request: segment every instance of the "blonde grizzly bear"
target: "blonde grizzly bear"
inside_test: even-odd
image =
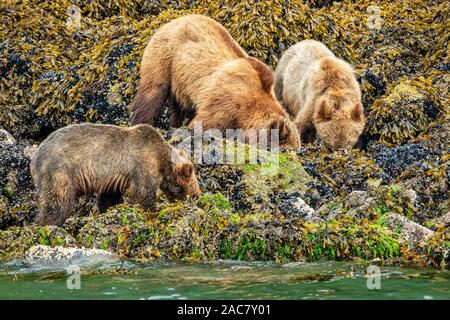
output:
[[[317,135],[326,146],[333,150],[350,145],[355,145],[364,129],[365,123],[364,111],[361,101],[361,94],[359,85],[355,78],[354,71],[349,64],[338,58],[325,46],[321,43],[313,40],[304,40],[289,48],[283,55],[276,69],[275,75],[276,79],[276,86],[275,90],[278,98],[284,105],[292,116],[296,117],[295,121],[299,129],[302,141],[311,142]]]
[[[201,120],[202,129],[218,129],[223,132],[227,129],[241,129],[245,131],[252,129],[278,129],[280,146],[300,148],[300,139],[295,126],[275,97],[273,72],[268,66],[256,59],[248,56],[232,38],[225,28],[215,21],[203,15],[189,15],[174,20],[164,26],[152,36],[143,54],[140,72],[140,81],[136,95],[131,104],[132,124],[143,123],[153,124],[165,102],[169,101],[171,106],[171,127],[183,126],[183,121],[187,118],[190,127]]]
[[[141,205],[144,209],[152,211],[156,209],[156,193],[159,187],[170,199],[183,198],[189,195],[198,195],[200,191],[194,171],[194,166],[183,155],[171,147],[155,129],[148,125],[143,124],[128,128],[122,128],[117,126],[85,123],[64,127],[54,132],[41,143],[31,160],[31,174],[37,190],[37,203],[40,211],[35,221],[40,225],[62,225],[71,214],[76,200],[82,195],[97,194],[99,212],[105,212],[109,207],[122,202],[122,195],[127,192],[130,203]]]

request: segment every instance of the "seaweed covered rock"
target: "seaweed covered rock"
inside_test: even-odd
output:
[[[170,10],[165,11],[155,18],[132,19],[130,15],[112,15],[100,20],[94,20],[90,17],[102,16],[102,11],[132,5],[133,1],[119,4],[109,1],[80,1],[81,11],[77,26],[73,27],[71,13],[65,13],[72,6],[68,1],[59,0],[51,4],[43,1],[20,1],[8,0],[0,6],[3,22],[0,31],[2,38],[0,45],[0,70],[3,80],[0,85],[2,104],[7,107],[1,111],[0,125],[21,137],[41,139],[57,128],[71,123],[86,121],[127,125],[128,121],[127,105],[134,94],[139,72],[140,59],[146,42],[151,34],[162,25],[175,18],[190,12]]]
[[[403,254],[403,259],[411,264],[416,265],[437,267],[446,268],[450,265],[450,228],[444,224],[435,231],[433,235],[419,242],[415,251],[405,248]]]
[[[400,235],[400,241],[406,242],[407,246],[410,248],[415,249],[419,242],[428,240],[430,238],[434,235],[434,232],[418,224],[411,221],[405,217],[395,213],[388,213],[384,218],[384,222],[391,228],[395,230],[401,230]]]
[[[0,230],[12,225],[22,225],[28,223],[34,216],[36,212],[33,199],[32,185],[32,181],[29,169],[30,157],[35,146],[26,141],[20,141],[16,143],[8,143],[0,142]]]
[[[108,250],[137,260],[166,259],[205,260],[228,259],[291,261],[327,259],[342,260],[356,257],[389,259],[397,256],[418,265],[449,266],[449,229],[443,216],[448,214],[450,179],[448,142],[450,138],[449,11],[446,1],[406,0],[399,7],[397,1],[292,1],[261,1],[157,0],[88,0],[5,0],[0,5],[1,22],[0,29],[0,126],[10,133],[0,132],[0,259],[21,258],[32,245],[83,246]],[[203,194],[197,201],[171,203],[159,196],[159,212],[147,212],[125,205],[116,206],[101,216],[90,201],[77,207],[77,213],[53,234],[50,228],[38,228],[29,224],[36,212],[28,166],[32,147],[56,129],[68,124],[86,121],[128,125],[128,105],[136,92],[141,55],[149,38],[160,27],[173,19],[190,13],[205,14],[222,23],[248,53],[275,67],[282,53],[293,43],[310,38],[321,41],[337,55],[354,65],[362,89],[363,101],[368,122],[359,146],[331,152],[317,143],[304,145],[298,153],[282,152],[277,165],[260,163],[224,164],[195,164]],[[386,226],[384,219],[390,212],[434,231],[433,235],[410,247],[401,241],[402,231]],[[157,125],[167,129],[167,113],[162,112]]]
[[[312,176],[316,178],[331,189],[335,195],[345,196],[354,190],[366,190],[371,187],[376,187],[386,180],[385,174],[376,163],[367,153],[362,150],[350,147],[332,152],[328,152],[324,147],[306,146],[299,153],[300,158],[307,172]]]
[[[87,248],[107,249],[126,257],[146,261],[158,258],[173,259],[202,260],[231,259],[288,261],[315,260],[325,258],[341,260],[357,256],[368,259],[377,258],[388,259],[400,255],[396,234],[383,227],[365,220],[359,223],[355,223],[348,219],[334,220],[328,223],[307,223],[298,217],[286,218],[282,215],[262,214],[244,214],[222,209],[222,204],[218,203],[207,204],[214,200],[202,198],[198,207],[191,203],[177,204],[164,208],[156,215],[147,215],[135,209],[124,206],[112,209],[101,217],[95,219],[78,217],[83,227],[71,235],[54,227],[39,228],[35,227],[15,228],[0,232],[0,243],[2,250],[2,258],[23,257],[29,248],[37,244],[71,246],[75,237]]]
[[[437,99],[432,97],[433,93],[431,81],[427,81],[422,78],[414,80],[406,80],[401,82],[390,90],[388,90],[388,94],[375,102],[371,107],[368,117],[368,123],[369,133],[377,137],[382,142],[388,145],[399,145],[408,142],[427,129],[431,122],[435,120],[441,112],[441,108],[438,103]]]
[[[39,227],[32,225],[33,226],[19,227],[13,227],[6,230],[0,230],[0,259],[5,259],[3,260],[24,258],[28,250],[32,247],[37,245],[54,246],[63,246],[71,247],[76,246],[76,242],[66,231],[61,228],[53,226]]]

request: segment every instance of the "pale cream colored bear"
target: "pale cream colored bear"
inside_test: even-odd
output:
[[[283,55],[277,67],[275,74],[276,81],[275,90],[277,96],[287,110],[295,119],[302,141],[311,142],[317,135],[327,147],[333,150],[350,145],[354,145],[363,131],[365,124],[364,110],[361,101],[361,94],[359,85],[356,80],[353,68],[346,62],[338,58],[322,43],[312,40],[304,40],[289,48]]]

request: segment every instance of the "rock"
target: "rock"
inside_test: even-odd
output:
[[[297,197],[297,198],[285,200],[281,206],[282,207],[281,211],[286,212],[298,214],[301,218],[307,221],[322,222],[323,222],[323,218],[322,220],[318,215],[317,217],[316,211],[305,202],[301,197]]]
[[[368,215],[370,209],[373,209],[376,205],[376,199],[368,194],[369,193],[365,191],[355,190],[349,194],[345,201],[349,210],[346,214],[347,216],[358,217],[362,217]]]
[[[418,246],[421,241],[428,239],[434,235],[433,231],[421,225],[410,220],[404,216],[400,215],[396,213],[388,213],[384,220],[393,231],[400,231],[400,236],[399,240],[407,244],[410,249],[415,250]]]
[[[0,129],[0,146],[2,145],[6,145],[15,144],[16,142],[15,138],[7,131],[3,129]]]
[[[317,215],[321,217],[325,218],[326,221],[329,221],[338,217],[338,216],[342,211],[343,207],[341,204],[337,205],[331,203],[327,203],[327,204],[322,205],[316,212]]]
[[[111,250],[121,253],[120,248],[128,246],[131,240],[130,235],[135,229],[141,230],[146,227],[143,225],[142,218],[138,212],[132,208],[125,209],[125,206],[119,206],[119,208],[114,208],[107,212],[99,215],[91,214],[80,219],[83,220],[82,226],[78,226],[79,228],[77,237],[78,243],[87,248],[99,248]]]
[[[448,213],[438,219],[437,221],[439,224],[443,224],[450,225],[450,210]]]
[[[33,191],[33,184],[29,168],[30,164],[30,160],[29,156],[25,154],[25,150],[31,146],[27,141],[19,141],[12,144],[3,144],[0,141],[0,229],[4,229],[13,225],[23,225],[32,220],[34,215]]]
[[[349,207],[353,208],[357,208],[363,206],[367,203],[368,197],[368,195],[366,191],[358,190],[354,190],[356,191],[353,191],[347,196],[346,201]],[[369,198],[372,199],[374,198]]]
[[[11,259],[20,259],[24,257],[26,252],[32,247],[37,245],[54,246],[59,246],[72,247],[76,246],[76,240],[62,228],[55,226],[48,226],[44,227],[33,225],[28,225],[21,227],[11,227],[6,230],[0,230],[0,259],[10,260]]]
[[[408,189],[404,191],[402,195],[404,199],[405,202],[410,204],[412,208],[413,207],[416,207],[417,201],[418,196],[416,191],[412,189]]]
[[[104,257],[111,258],[115,256],[114,254],[108,251],[100,249],[94,249],[63,247],[59,246],[53,247],[42,245],[38,245],[30,248],[25,254],[25,258],[29,260],[53,260],[57,261],[62,260],[71,260],[84,258],[89,257]]]
[[[67,231],[60,227],[56,226],[47,226],[45,229],[45,233],[47,238],[50,239],[55,239],[55,243],[60,244],[64,244],[65,247],[75,247],[76,245],[76,241]]]
[[[31,159],[38,146],[37,144],[33,144],[33,145],[28,146],[24,148],[23,153],[23,154]]]
[[[342,203],[326,204],[319,208],[316,213],[317,216],[324,217],[328,221],[333,219],[337,219],[344,215],[355,218],[361,218],[367,216],[370,212],[376,205],[376,199],[369,192],[360,190],[356,190],[351,192],[348,196],[343,199]]]

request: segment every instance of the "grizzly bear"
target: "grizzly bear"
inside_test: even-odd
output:
[[[227,129],[241,129],[245,131],[252,129],[273,129],[278,130],[280,146],[297,148],[301,145],[298,131],[286,112],[275,98],[273,72],[268,66],[256,59],[249,56],[233,39],[224,27],[210,18],[200,15],[188,15],[169,22],[152,36],[143,54],[140,70],[140,80],[137,93],[131,104],[131,124],[146,123],[153,125],[164,104],[168,102],[171,109],[171,127],[182,127],[186,118],[190,128],[197,122],[201,122],[203,129],[218,129],[223,132]]]
[[[350,65],[337,57],[322,43],[312,40],[304,40],[289,48],[283,55],[275,71],[276,82],[275,91],[278,98],[292,116],[296,117],[295,122],[298,127],[302,141],[310,142],[317,136],[329,148],[333,150],[350,145],[355,145],[364,129],[365,123],[364,111],[361,101],[361,94],[359,85],[355,78],[354,71]]]
[[[194,166],[183,154],[171,147],[155,129],[148,125],[142,124],[127,128],[110,125],[84,123],[64,127],[50,134],[40,145],[31,159],[31,174],[37,190],[37,203],[40,210],[35,222],[40,225],[62,225],[71,214],[76,200],[82,195],[96,194],[99,212],[104,212],[110,207],[122,202],[122,196],[127,192],[130,204],[140,204],[145,210],[156,211],[156,193],[159,187],[170,199],[199,195],[200,191],[194,171]]]

